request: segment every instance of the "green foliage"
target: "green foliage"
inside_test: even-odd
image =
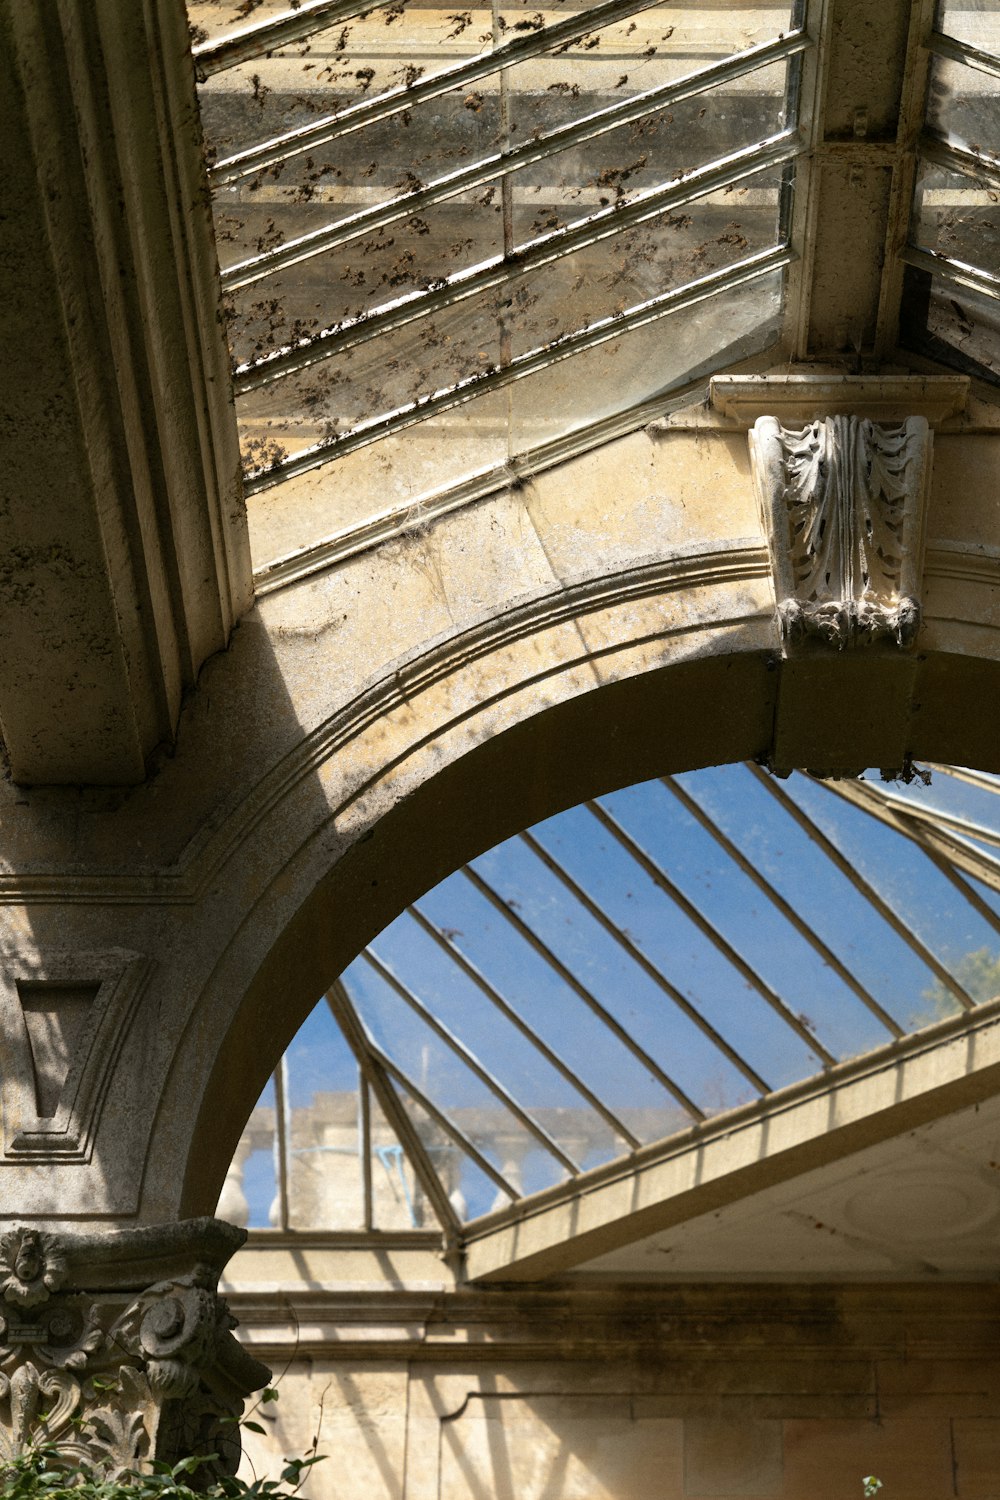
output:
[[[71,1467],[55,1445],[38,1443],[0,1467],[0,1497],[4,1500],[301,1500],[299,1492],[310,1468],[324,1458],[315,1451],[319,1438],[318,1432],[309,1454],[302,1458],[286,1458],[279,1479],[260,1478],[250,1482],[237,1477],[199,1475],[198,1471],[215,1462],[217,1453],[187,1457],[172,1465],[154,1460],[149,1466],[149,1472],[126,1472],[113,1479]],[[278,1391],[270,1386],[259,1394],[255,1409],[278,1399]],[[241,1426],[263,1435],[265,1428],[251,1420],[242,1420]]]
[[[308,1469],[321,1459],[315,1454],[303,1459],[287,1459],[279,1480],[258,1479],[251,1482],[229,1477],[217,1478],[196,1489],[190,1484],[198,1469],[215,1456],[188,1457],[173,1465],[153,1462],[150,1473],[126,1473],[113,1480],[67,1468],[56,1448],[38,1445],[10,1462],[0,1476],[4,1500],[207,1500],[284,1500],[294,1499]]]
[[[967,954],[957,963],[952,966],[952,971],[959,983],[976,1003],[983,1003],[1000,995],[1000,957],[985,946]],[[913,1026],[922,1026],[958,1012],[958,1004],[951,992],[938,980],[923,993],[923,999],[929,1003],[930,1008],[913,1017]]]

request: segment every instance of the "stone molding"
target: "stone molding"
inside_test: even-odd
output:
[[[49,873],[0,873],[0,906],[28,901],[104,904],[197,905],[256,829],[291,797],[316,771],[380,721],[407,709],[417,696],[462,671],[537,635],[584,617],[695,589],[735,590],[768,576],[767,556],[758,537],[738,537],[723,550],[701,543],[622,572],[613,578],[601,575],[544,591],[461,631],[389,663],[347,702],[304,734],[300,743],[271,766],[220,824],[207,825],[193,838],[178,861],[161,869],[142,868],[123,875],[112,870],[77,875],[69,870]],[[560,665],[566,673],[591,657],[583,650]],[[724,608],[708,624],[709,629],[734,623]],[[495,699],[500,702],[509,694],[497,671]],[[673,625],[664,625],[663,639],[685,633]],[[484,697],[478,707],[486,712],[493,701]],[[461,708],[452,715],[455,723],[467,717]],[[627,652],[636,642],[626,638],[620,648]],[[446,734],[451,724],[444,721],[439,732]],[[754,615],[764,625],[767,615]]]
[[[910,416],[923,416],[933,428],[961,415],[968,407],[970,384],[968,375],[903,375],[857,376],[825,373],[717,375],[710,382],[710,408],[748,429],[762,416],[775,416],[783,425],[801,426],[819,417],[862,413],[875,423],[898,422]]]
[[[0,73],[9,197],[18,203],[5,243],[7,357],[0,371],[0,404],[17,439],[5,457],[5,500],[0,531],[0,719],[13,778],[23,784],[128,784],[143,781],[151,752],[172,740],[182,703],[206,658],[225,647],[234,624],[252,602],[252,581],[228,354],[218,315],[219,280],[184,7],[99,0],[67,7],[37,0],[0,7]]]
[[[122,949],[97,953],[48,951],[43,958],[30,959],[22,955],[6,955],[0,970],[0,1030],[6,1063],[0,1081],[3,1157],[8,1160],[87,1163],[116,1061],[149,977],[151,963],[142,955]],[[20,988],[24,982],[37,986],[93,986],[95,992],[89,1014],[73,1042],[65,1046],[65,1067],[61,1077],[53,1080],[59,1102],[51,1113],[42,1113],[38,1103],[40,1060],[34,1057],[22,1010]],[[53,1017],[49,1030],[58,1023]]]
[[[360,1361],[404,1360],[411,1364],[494,1368],[502,1361],[538,1362],[592,1360],[604,1365],[618,1359],[702,1360],[732,1368],[785,1352],[801,1366],[803,1359],[855,1363],[860,1346],[920,1362],[957,1350],[963,1359],[993,1359],[1000,1326],[1000,1294],[989,1283],[913,1283],[847,1284],[692,1282],[607,1283],[595,1277],[552,1287],[456,1287],[431,1291],[404,1286],[265,1293],[233,1285],[228,1292],[249,1346],[276,1363],[295,1358],[350,1364]]]
[[[270,1380],[267,1368],[243,1350],[231,1334],[236,1324],[216,1286],[227,1260],[244,1241],[246,1232],[212,1218],[164,1226],[78,1235],[17,1224],[0,1235],[0,1465],[38,1441],[53,1445],[69,1468],[85,1468],[113,1478],[154,1458],[171,1462],[191,1454],[214,1454],[193,1479],[235,1472],[240,1456],[238,1421],[246,1398]]]
[[[877,423],[866,416],[836,414],[818,417],[801,427],[787,428],[774,416],[759,416],[749,436],[753,480],[772,561],[777,609],[786,653],[819,644],[842,650],[892,642],[904,651],[914,646],[919,628],[924,526],[931,465],[931,434],[926,417],[911,416],[898,423]]]

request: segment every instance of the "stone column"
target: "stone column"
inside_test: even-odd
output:
[[[192,1454],[215,1455],[192,1476],[194,1486],[235,1470],[241,1457],[238,1421],[247,1397],[267,1383],[271,1372],[241,1347],[232,1334],[235,1323],[217,1289],[220,1272],[245,1238],[245,1231],[207,1217],[168,1225],[78,1235],[17,1225],[0,1235],[0,1465],[35,1443],[53,1444],[70,1468],[90,1469],[111,1478],[156,1459],[172,1462]]]

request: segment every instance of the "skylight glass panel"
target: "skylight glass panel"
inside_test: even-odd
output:
[[[1000,192],[1000,15],[994,5],[939,0],[935,30],[930,39],[931,57],[925,127],[919,151],[901,316],[901,336],[907,345],[994,383],[1000,378],[1000,258],[998,243]]]
[[[320,470],[308,497],[328,537],[424,497],[501,483],[514,462],[544,463],[560,440],[598,441],[608,420],[648,420],[647,406],[711,370],[765,347],[778,336],[789,231],[792,161],[802,148],[797,117],[798,77],[805,48],[804,3],[680,5],[611,0],[590,6],[505,4],[465,9],[394,0],[378,6],[309,0],[293,8],[191,2],[195,46],[256,560],[271,561],[268,491],[279,482]]]
[[[460,1231],[464,1220],[502,1212],[535,1193],[570,1191],[588,1172],[757,1106],[788,1085],[816,1080],[858,1056],[872,1056],[911,1033],[1000,998],[1000,779],[981,773],[918,767],[912,782],[777,780],[756,766],[724,766],[644,783],[569,810],[499,845],[441,882],[395,921],[350,965],[300,1031],[248,1123],[226,1184],[225,1212],[252,1227],[297,1231]]]

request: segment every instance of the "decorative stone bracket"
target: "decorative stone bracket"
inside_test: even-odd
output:
[[[231,1332],[236,1325],[216,1287],[222,1270],[246,1232],[211,1218],[165,1226],[76,1236],[17,1225],[0,1236],[0,1467],[35,1442],[53,1444],[69,1468],[87,1468],[112,1478],[156,1458],[172,1462],[192,1454],[215,1455],[192,1476],[194,1486],[235,1470],[241,1457],[238,1422],[246,1398],[267,1383],[271,1372],[243,1350]]]
[[[748,429],[753,482],[770,553],[785,654],[878,647],[895,652],[912,648],[919,632],[924,531],[930,491],[933,429],[962,430],[974,419],[966,411],[970,393],[968,376],[893,374],[851,376],[812,367],[795,372],[712,377],[709,403],[701,407],[699,425]]]
[[[841,650],[888,642],[903,650],[914,646],[919,628],[923,525],[930,471],[931,436],[926,418],[914,415],[896,423],[878,423],[866,417],[838,414],[819,418],[801,427],[785,428],[773,415],[758,418],[749,436],[755,488],[770,549],[783,642],[788,652],[817,641]]]

